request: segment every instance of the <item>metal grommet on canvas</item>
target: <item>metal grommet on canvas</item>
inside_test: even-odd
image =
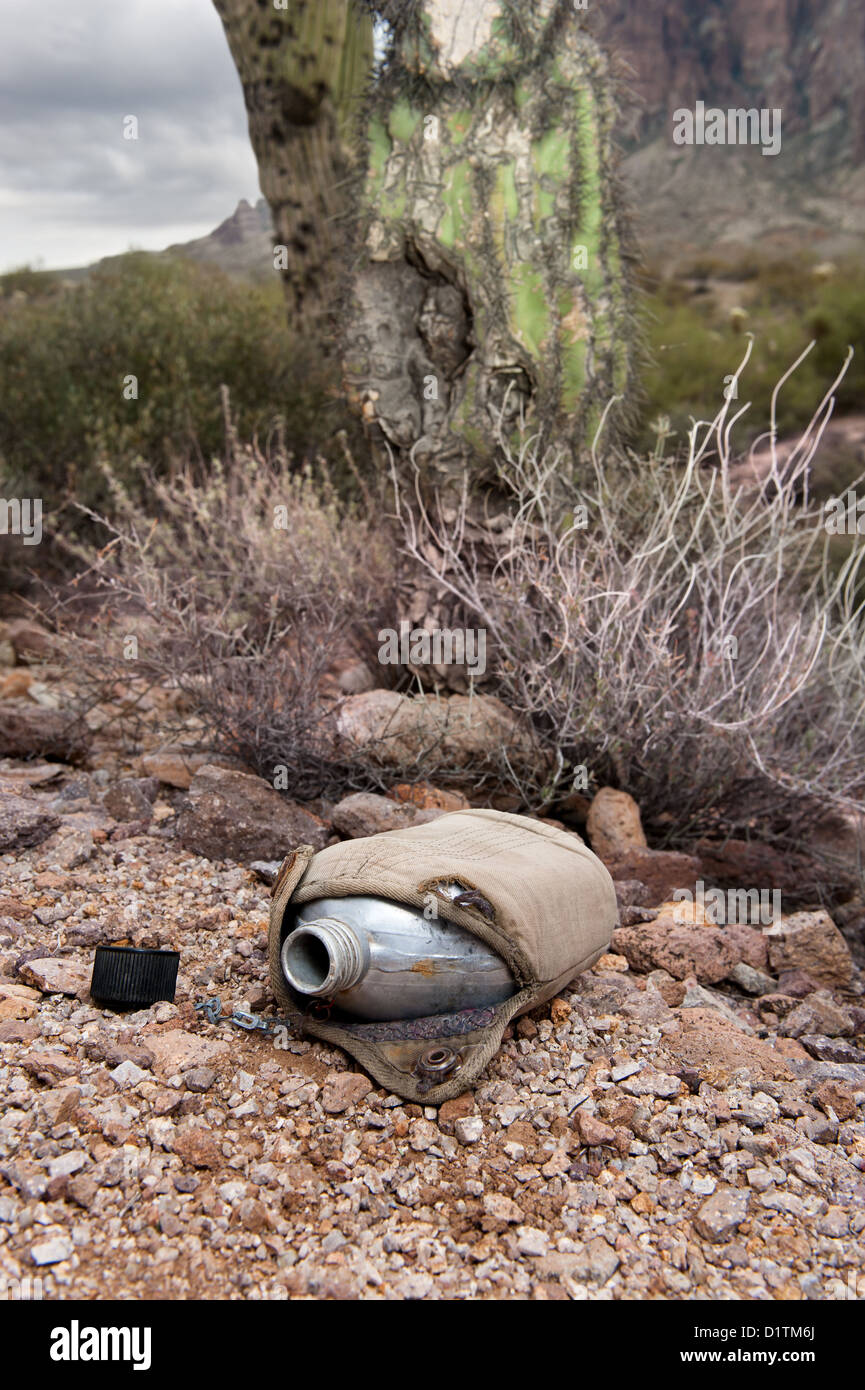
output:
[[[426,1050],[418,1059],[415,1070],[422,1076],[435,1079],[442,1079],[458,1069],[462,1060],[460,1054],[450,1048],[442,1046],[438,1046]]]

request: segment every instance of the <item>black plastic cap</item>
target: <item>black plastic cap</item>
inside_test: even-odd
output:
[[[95,1000],[117,1007],[135,1006],[143,1007],[159,1001],[174,1001],[179,961],[179,952],[117,946],[96,948],[90,991]]]

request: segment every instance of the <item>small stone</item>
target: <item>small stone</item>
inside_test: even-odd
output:
[[[47,1094],[40,1098],[39,1106],[40,1114],[49,1128],[62,1124],[70,1119],[74,1112],[81,1097],[81,1091],[78,1086],[54,1088]]]
[[[173,1151],[191,1166],[215,1169],[220,1167],[224,1161],[223,1155],[219,1143],[212,1133],[199,1128],[177,1129],[173,1141]]]
[[[594,968],[599,971],[608,971],[616,973],[624,973],[630,970],[629,964],[625,956],[613,953],[606,953],[599,958]]]
[[[843,1121],[854,1119],[857,1114],[857,1105],[852,1091],[844,1084],[833,1080],[829,1080],[822,1083],[813,1093],[813,1102],[827,1113],[831,1109],[839,1120]]]
[[[730,1239],[748,1215],[749,1195],[745,1190],[728,1187],[721,1187],[703,1203],[694,1219],[695,1228],[706,1239],[714,1243],[724,1242]]]
[[[66,1183],[65,1194],[84,1209],[89,1209],[96,1199],[100,1186],[91,1178],[83,1175],[79,1175],[72,1178]]]
[[[512,1224],[518,1224],[524,1220],[524,1212],[513,1200],[503,1193],[484,1193],[482,1201],[485,1212],[496,1221]]]
[[[75,1059],[59,1051],[37,1051],[29,1053],[20,1059],[20,1066],[40,1080],[53,1084],[78,1075],[78,1065]]]
[[[549,1237],[546,1232],[538,1228],[523,1225],[517,1228],[517,1248],[520,1254],[531,1257],[539,1257],[547,1254],[549,1247]]]
[[[108,1074],[119,1088],[123,1088],[137,1085],[142,1081],[148,1079],[148,1072],[138,1066],[130,1060],[125,1060]]]
[[[69,1259],[73,1252],[73,1245],[71,1239],[61,1237],[39,1243],[32,1247],[30,1253],[33,1262],[39,1266],[56,1264]]]
[[[85,1152],[78,1150],[72,1150],[64,1153],[55,1158],[48,1161],[48,1169],[49,1177],[53,1179],[60,1176],[70,1176],[80,1171],[89,1161],[89,1156]]]
[[[622,1082],[622,1089],[628,1094],[634,1096],[654,1096],[662,1098],[671,1098],[679,1094],[682,1088],[681,1080],[677,1077],[657,1070],[650,1066],[644,1068],[638,1073]]]
[[[10,783],[2,782],[0,786],[0,854],[15,852],[44,842],[60,824],[60,818],[46,809],[43,803],[27,796],[19,795],[17,789]]]
[[[483,1135],[484,1127],[481,1117],[477,1115],[471,1115],[457,1118],[454,1123],[454,1134],[461,1145],[468,1145],[478,1142]]]
[[[410,1122],[408,1136],[410,1147],[416,1152],[424,1152],[436,1144],[440,1137],[437,1127],[426,1119],[415,1119]]]
[[[42,993],[53,994],[76,995],[89,990],[92,969],[73,960],[49,957],[30,960],[23,965],[19,972],[23,978],[32,982]]]
[[[620,1257],[600,1235],[587,1242],[584,1252],[575,1258],[572,1267],[572,1276],[575,1280],[601,1285],[606,1284],[621,1264]]]
[[[615,1143],[615,1133],[612,1127],[594,1116],[579,1109],[577,1113],[577,1128],[582,1142],[588,1146],[594,1146]]]
[[[204,1066],[195,1067],[184,1073],[183,1078],[184,1087],[195,1093],[203,1093],[209,1090],[217,1078],[217,1073],[213,1068]]]
[[[558,1025],[566,1021],[570,1016],[572,1012],[571,1006],[566,1000],[559,998],[555,998],[551,1001],[550,1008],[551,1018],[554,1025]]]
[[[161,1075],[169,1076],[186,1069],[208,1064],[229,1054],[229,1044],[221,1039],[206,1038],[183,1030],[174,1029],[161,1033],[149,1033],[145,1035],[145,1044],[154,1056],[154,1065]]]
[[[758,1193],[762,1193],[766,1191],[773,1185],[774,1179],[768,1169],[759,1166],[747,1170],[746,1176],[749,1186]]]
[[[31,1162],[24,1160],[16,1160],[3,1165],[0,1171],[3,1175],[19,1192],[25,1200],[37,1200],[45,1195],[48,1184],[48,1178],[42,1168]]]
[[[840,1239],[846,1237],[849,1233],[849,1219],[846,1211],[838,1205],[831,1205],[817,1224],[817,1230],[819,1234],[833,1238]]]
[[[638,1073],[641,1069],[641,1064],[635,1061],[631,1061],[613,1067],[611,1071],[611,1079],[615,1082],[620,1082]]]
[[[68,871],[87,863],[95,853],[94,831],[85,829],[67,831],[62,830],[46,845],[45,853],[52,865],[56,865],[62,870]]]
[[[773,991],[776,987],[774,979],[764,972],[742,961],[737,964],[730,973],[729,978],[735,982],[745,993],[755,996],[763,995]]]
[[[323,1086],[321,1097],[322,1107],[327,1114],[340,1114],[363,1099],[373,1088],[372,1082],[365,1076],[359,1073],[343,1072],[329,1078]]]
[[[850,1035],[853,1031],[852,1019],[848,1010],[836,1002],[827,990],[818,990],[800,1003],[786,1015],[779,1030],[783,1035],[797,1038],[807,1034],[811,1035],[818,1034],[830,1037]]]
[[[472,1092],[466,1092],[461,1095],[443,1103],[438,1111],[438,1123],[444,1133],[449,1133],[454,1126],[457,1119],[469,1116],[475,1109],[475,1101]]]
[[[152,815],[152,803],[153,797],[146,794],[145,787],[150,791],[150,784],[156,786],[156,779],[123,779],[112,786],[103,794],[102,803],[110,815],[118,822],[149,821]]]

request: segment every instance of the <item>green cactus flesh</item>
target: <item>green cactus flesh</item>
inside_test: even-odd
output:
[[[363,218],[364,250],[355,275],[362,278],[373,261],[379,291],[386,296],[388,280],[403,293],[407,282],[395,267],[411,267],[419,278],[418,302],[428,305],[433,286],[457,289],[448,301],[467,323],[466,355],[448,370],[437,357],[433,340],[405,321],[396,333],[376,302],[376,327],[365,321],[356,295],[349,316],[350,367],[346,367],[347,383],[392,444],[403,450],[421,442],[422,452],[450,460],[453,470],[495,468],[495,423],[510,437],[520,411],[548,437],[569,444],[575,465],[611,396],[628,388],[633,366],[631,296],[622,249],[622,217],[611,169],[612,96],[604,56],[575,22],[570,7],[548,3],[530,7],[536,19],[537,51],[527,54],[516,40],[511,6],[502,1],[502,12],[493,23],[488,41],[456,70],[440,72],[429,17],[420,12],[417,24],[401,38],[400,62],[375,94],[367,131],[368,159]],[[429,412],[408,399],[430,375],[438,382],[439,406]],[[387,356],[389,377],[380,382],[384,342],[404,342],[404,352]],[[555,21],[555,42],[540,42]],[[509,410],[498,415],[510,384]]]

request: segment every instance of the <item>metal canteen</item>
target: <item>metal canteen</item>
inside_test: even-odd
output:
[[[396,1021],[489,1006],[503,1001],[516,993],[516,982],[502,957],[472,933],[442,918],[427,919],[422,910],[370,895],[315,899],[301,906],[296,914],[294,928],[286,938],[281,949],[282,970],[290,986],[301,995],[330,1001],[344,1012],[364,1021]],[[455,883],[443,889],[452,900],[467,890]]]

